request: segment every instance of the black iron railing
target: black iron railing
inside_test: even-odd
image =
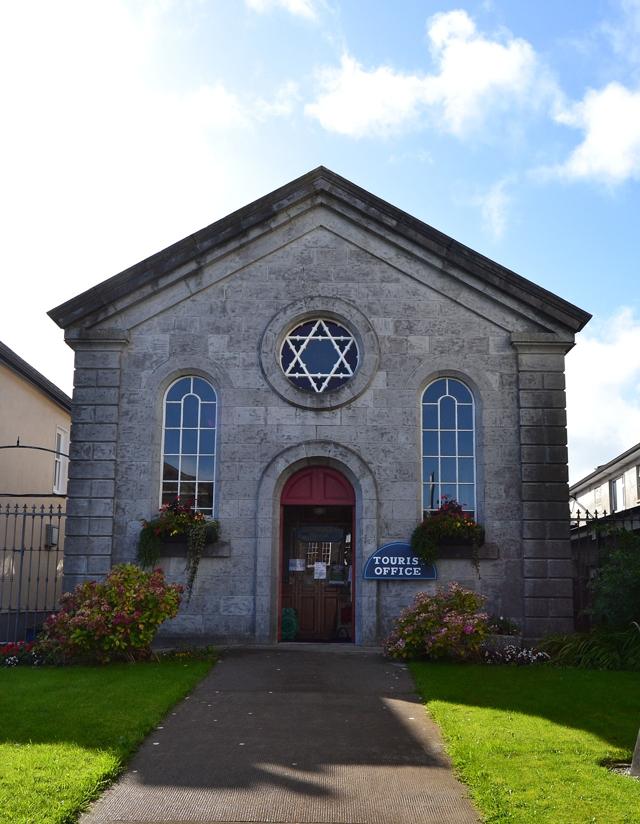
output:
[[[11,504],[0,505],[0,641],[32,640],[49,613],[56,609],[62,590],[64,529],[66,514],[61,504],[40,505]]]

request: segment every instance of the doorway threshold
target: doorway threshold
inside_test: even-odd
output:
[[[382,648],[378,646],[364,646],[353,643],[312,642],[294,641],[278,642],[275,647],[281,650],[299,650],[309,652],[326,652],[350,654],[382,654]]]
[[[383,655],[382,647],[375,645],[362,646],[351,643],[337,643],[297,642],[288,642],[264,643],[259,644],[253,643],[219,643],[216,648],[221,652],[227,649],[266,650],[322,653],[368,655]]]

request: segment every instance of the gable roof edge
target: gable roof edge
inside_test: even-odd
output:
[[[66,329],[107,305],[186,263],[233,239],[295,204],[321,193],[342,201],[371,219],[375,220],[443,260],[443,270],[450,266],[463,269],[497,288],[542,311],[574,332],[580,331],[592,316],[587,312],[479,253],[324,167],[315,169],[156,253],[50,310],[48,314],[60,327]]]

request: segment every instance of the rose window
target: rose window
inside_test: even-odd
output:
[[[282,345],[280,360],[284,374],[293,385],[302,390],[311,392],[320,393],[338,388],[352,378],[357,368],[359,355],[356,341],[352,333],[339,323],[321,318],[307,320],[293,329],[286,337]]]

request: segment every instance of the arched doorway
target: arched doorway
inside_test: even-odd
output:
[[[354,559],[354,515],[355,495],[353,487],[346,477],[336,470],[326,466],[310,466],[298,471],[287,480],[281,495],[282,542],[280,572],[280,619],[279,640],[330,642],[353,642],[353,627],[355,588]]]

